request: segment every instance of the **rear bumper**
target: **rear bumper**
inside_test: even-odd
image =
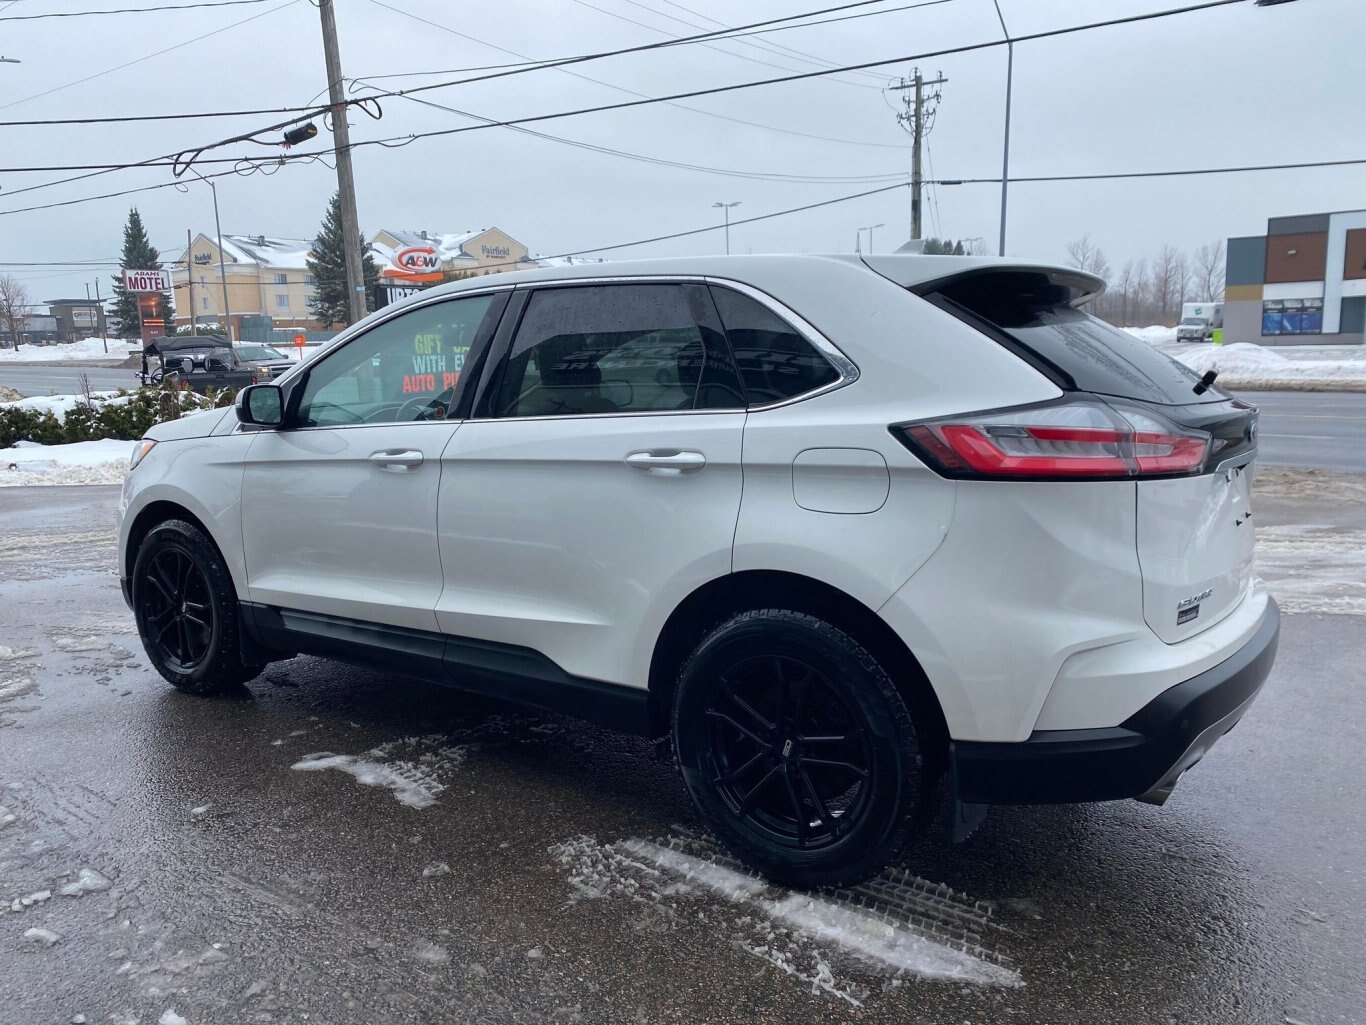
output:
[[[1118,726],[1097,729],[1037,731],[1020,743],[954,742],[950,747],[958,800],[971,804],[1044,804],[1099,801],[1141,797],[1160,803],[1183,772],[1200,760],[1213,743],[1236,724],[1258,694],[1274,662],[1279,632],[1279,612],[1275,600],[1269,600],[1260,625],[1242,648],[1219,665],[1166,690]]]

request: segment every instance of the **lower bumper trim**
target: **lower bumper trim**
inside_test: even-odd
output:
[[[951,754],[959,801],[984,804],[1044,804],[1100,801],[1142,797],[1161,802],[1183,773],[1202,758],[1209,748],[1238,722],[1261,689],[1274,662],[1279,634],[1279,609],[1272,598],[1255,633],[1242,648],[1221,664],[1165,691],[1119,726],[1100,729],[1037,731],[1020,743],[952,742]]]

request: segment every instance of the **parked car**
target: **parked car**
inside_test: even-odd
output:
[[[776,880],[804,886],[856,883],[900,856],[947,785],[960,837],[989,805],[1139,799],[1157,803],[1245,712],[1268,676],[1277,645],[1278,607],[1252,569],[1251,483],[1258,413],[1153,348],[1082,311],[1104,282],[1079,271],[987,258],[732,256],[544,269],[436,287],[365,318],[313,360],[239,395],[237,409],[158,425],[136,446],[121,500],[119,571],[148,659],[173,686],[202,695],[238,687],[272,661],[308,652],[549,708],[649,737],[669,736],[688,791],[715,832],[739,857]]]
[[[269,380],[278,377],[293,367],[297,361],[273,347],[262,343],[239,342],[233,344],[233,349],[240,363],[253,369],[265,372]]]
[[[143,365],[139,376],[144,385],[169,381],[193,391],[201,393],[229,388],[242,388],[268,379],[268,374],[242,361],[229,340],[220,336],[200,336],[186,335],[154,338],[143,350]]]

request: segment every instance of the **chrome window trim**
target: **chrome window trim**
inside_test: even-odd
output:
[[[856,382],[861,374],[858,367],[829,339],[805,319],[775,298],[751,285],[731,279],[707,276],[707,283],[730,288],[758,302],[780,319],[796,329],[797,333],[814,346],[836,371],[839,377],[829,384],[773,403],[749,406],[748,411],[763,411],[788,405],[831,392]]]

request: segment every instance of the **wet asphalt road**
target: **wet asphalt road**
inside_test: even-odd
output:
[[[1239,396],[1260,407],[1259,434],[1259,462],[1263,465],[1314,467],[1338,471],[1366,472],[1366,393],[1302,392],[1268,392],[1244,392]]]
[[[684,851],[716,865],[676,776],[644,742],[427,685],[305,657],[270,667],[241,701],[179,696],[146,667],[114,577],[113,488],[13,488],[0,497],[0,806],[0,962],[0,1024],[157,1021],[168,1011],[201,1023],[710,1022],[1348,1023],[1366,1020],[1366,743],[1366,694],[1360,686],[1366,617],[1304,613],[1286,615],[1279,661],[1263,698],[1160,809],[1129,802],[1100,806],[996,810],[965,846],[927,838],[879,888],[825,899],[826,908],[873,904],[883,929],[907,938],[908,965],[924,965],[910,940],[967,949],[997,972],[997,985],[900,976],[857,959],[850,941],[772,917],[782,891],[731,900],[632,856],[640,850]],[[1299,482],[1282,480],[1260,513],[1266,523],[1330,523],[1343,530],[1366,529],[1366,512],[1339,488],[1305,501]],[[336,768],[305,772],[290,767],[321,752],[366,758],[371,786]]]
[[[0,362],[0,384],[17,390],[24,396],[45,396],[53,394],[79,394],[83,392],[83,376],[93,390],[136,389],[140,384],[133,369],[68,363],[61,364],[21,365]]]

